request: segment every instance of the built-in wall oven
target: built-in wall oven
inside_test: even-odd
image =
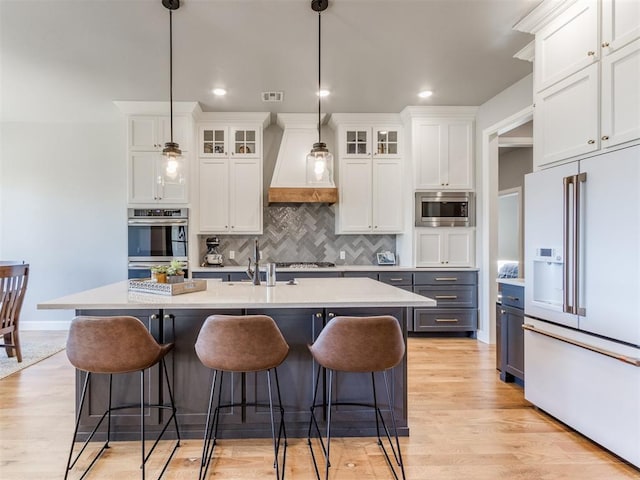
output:
[[[418,227],[467,227],[475,225],[475,199],[474,192],[434,191],[432,192],[417,192],[415,195],[415,225]]]
[[[128,278],[146,278],[150,276],[150,269],[152,265],[169,264],[171,260],[177,259],[186,263],[188,259],[188,209],[184,208],[166,209],[151,209],[145,208],[141,209],[129,208],[128,213]]]

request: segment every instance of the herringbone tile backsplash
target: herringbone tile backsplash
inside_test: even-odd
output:
[[[337,265],[376,265],[376,252],[387,251],[395,252],[396,235],[335,235],[335,216],[332,208],[324,204],[297,204],[290,205],[267,206],[264,210],[264,234],[257,237],[262,254],[262,262],[304,262],[318,261],[333,262]],[[218,235],[221,243],[219,250],[223,255],[225,266],[245,265],[252,254],[254,235]],[[201,235],[199,239],[199,250],[202,258],[206,251],[205,239],[210,235]],[[339,260],[339,251],[345,251],[346,256],[345,260]],[[231,250],[235,251],[235,260],[228,259]]]

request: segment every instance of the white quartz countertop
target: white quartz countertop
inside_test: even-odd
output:
[[[128,281],[120,282],[70,295],[38,304],[38,309],[61,309],[66,310],[89,309],[163,309],[167,308],[186,309],[268,308],[308,308],[371,307],[429,307],[437,305],[435,300],[380,282],[367,278],[303,278],[297,280],[297,285],[289,285],[285,282],[279,282],[272,288],[263,284],[259,286],[244,282],[222,282],[218,280],[207,280],[207,289],[203,291],[171,296],[134,292],[128,292]]]
[[[387,271],[391,272],[398,271],[410,271],[414,272],[427,271],[477,271],[477,268],[439,268],[410,267],[379,265],[338,265],[334,267],[291,268],[278,267],[276,272],[337,272],[360,271],[365,271],[380,272]],[[207,267],[196,266],[189,269],[190,272],[246,272],[247,266]],[[261,272],[264,269],[267,262],[262,262],[260,265]]]
[[[525,279],[523,278],[499,278],[496,280],[498,284],[499,283],[511,285],[524,287],[525,285]]]

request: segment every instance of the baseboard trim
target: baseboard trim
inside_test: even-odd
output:
[[[19,329],[22,331],[51,331],[68,330],[70,326],[71,321],[25,321],[19,323]]]

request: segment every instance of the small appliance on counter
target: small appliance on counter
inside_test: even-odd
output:
[[[221,253],[219,253],[218,249],[220,242],[218,237],[208,237],[206,240],[207,252],[204,257],[204,261],[202,265],[203,266],[223,267],[223,257]]]

